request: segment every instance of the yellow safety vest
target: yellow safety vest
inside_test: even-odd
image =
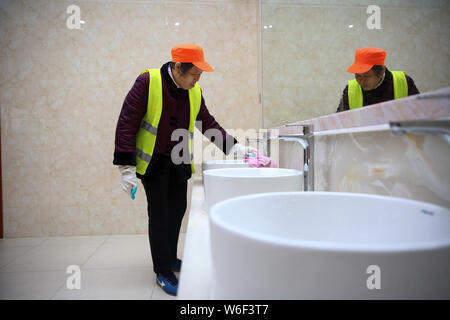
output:
[[[147,111],[141,123],[141,126],[137,134],[136,141],[136,172],[142,175],[144,175],[151,160],[156,143],[158,126],[161,116],[163,105],[162,79],[159,69],[146,69],[141,74],[149,71],[150,77],[148,99]],[[189,151],[191,162],[192,173],[195,172],[193,163],[192,144],[193,134],[194,136],[195,121],[199,112],[201,103],[201,90],[197,82],[193,89],[189,90],[190,111],[189,134]]]
[[[363,96],[362,89],[355,79],[348,81],[348,97],[349,105],[350,109],[358,108],[363,106]],[[408,96],[408,87],[406,77],[404,71],[389,71],[393,74],[394,94],[394,99],[404,98]]]

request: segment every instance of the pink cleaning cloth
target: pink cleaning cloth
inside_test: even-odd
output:
[[[278,166],[273,160],[268,157],[263,156],[258,153],[259,152],[255,152],[250,154],[245,155],[244,161],[254,168],[263,167],[269,168],[270,167],[275,168],[279,167]]]

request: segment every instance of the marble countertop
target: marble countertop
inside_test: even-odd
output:
[[[183,256],[183,263],[180,275],[178,293],[177,298],[183,300],[205,300],[210,299],[212,288],[212,265],[210,249],[210,232],[208,216],[203,208],[204,198],[204,189],[201,182],[195,182],[193,186],[189,217],[186,233],[186,237]]]

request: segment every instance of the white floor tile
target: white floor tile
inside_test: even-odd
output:
[[[115,235],[108,238],[97,251],[87,262],[83,267],[87,269],[98,268],[125,267],[152,267],[152,261],[150,252],[150,248],[147,235]]]
[[[156,277],[153,272],[148,235],[124,235],[38,238],[23,238],[0,240],[0,299],[177,299],[167,294],[156,284]],[[78,265],[81,269],[81,289],[68,290],[65,283],[70,275],[66,273],[68,265]],[[178,249],[178,256],[182,259],[186,233],[180,233]]]
[[[180,233],[178,242],[177,251],[177,255],[179,259],[181,259],[183,258],[184,246],[186,237],[186,233]]]
[[[69,265],[77,265],[81,267],[95,251],[98,247],[98,245],[69,245],[65,246],[51,245],[46,246],[44,245],[40,245],[27,252],[21,256],[15,259],[11,262],[0,268],[0,272],[36,271],[66,270]]]
[[[144,242],[148,244],[148,235],[146,234],[140,234],[136,235],[110,235],[107,241],[107,244],[121,244],[121,245],[125,244],[129,244],[131,245]]]
[[[125,300],[129,299],[138,300],[150,300],[155,286],[155,277],[151,268],[115,268],[111,269],[81,269],[81,288],[69,290],[67,286],[63,286],[55,296],[54,299],[59,300],[78,300],[87,299],[92,300],[103,299],[107,300],[114,299]]]
[[[31,237],[29,238],[12,238],[0,239],[0,248],[10,247],[25,246],[36,246],[41,244],[45,241],[49,239],[45,237]]]
[[[0,300],[13,300],[32,299],[47,300],[52,298],[61,286],[65,284],[66,279],[66,275],[64,271],[56,272],[47,272],[16,272],[0,273]]]
[[[59,245],[63,246],[82,245],[100,245],[106,241],[106,239],[110,237],[111,236],[72,236],[68,237],[49,237],[41,244],[45,246],[54,245],[60,246]]]

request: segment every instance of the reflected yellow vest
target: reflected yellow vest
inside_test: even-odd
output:
[[[142,73],[149,72],[150,77],[148,99],[147,111],[141,123],[141,126],[137,134],[136,141],[136,159],[137,163],[136,168],[136,172],[142,175],[144,175],[151,160],[156,143],[158,126],[161,116],[163,105],[162,79],[159,69],[146,69]],[[192,173],[194,173],[192,146],[192,141],[194,133],[195,121],[199,112],[201,103],[201,89],[197,82],[195,87],[189,90],[190,112],[189,133],[189,151],[191,162]]]
[[[363,96],[362,89],[355,79],[348,81],[348,97],[349,105],[350,109],[358,108],[363,106]],[[404,71],[389,71],[393,74],[394,94],[394,99],[404,98],[408,96],[408,87],[406,77]]]

